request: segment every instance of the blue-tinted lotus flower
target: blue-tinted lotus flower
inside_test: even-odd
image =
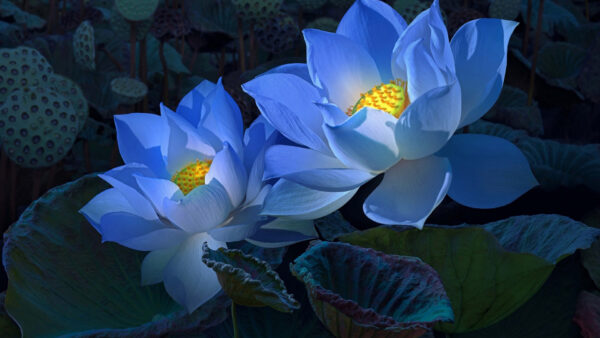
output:
[[[272,186],[263,182],[265,147],[275,142],[279,136],[263,119],[258,119],[243,135],[243,126],[239,109],[233,100],[225,91],[220,81],[216,85],[205,80],[184,97],[175,112],[161,105],[161,116],[151,114],[137,113],[116,116],[117,140],[124,165],[99,176],[113,186],[96,196],[80,211],[102,236],[103,241],[112,241],[136,250],[149,251],[142,264],[142,284],[163,282],[168,293],[191,312],[218,292],[221,288],[214,272],[201,261],[202,246],[205,241],[213,249],[226,246],[226,242],[246,239],[260,245],[271,246],[283,245],[310,238],[314,230],[311,222],[278,220],[260,215],[264,199]]]
[[[428,216],[447,194],[459,203],[475,208],[491,208],[506,205],[537,184],[522,153],[512,144],[500,138],[471,134],[453,136],[455,131],[474,122],[487,112],[499,96],[505,75],[508,40],[516,25],[514,21],[483,19],[471,21],[462,26],[450,42],[441,15],[437,0],[408,26],[400,15],[382,1],[360,0],[355,2],[342,19],[335,34],[309,28],[303,31],[307,49],[307,64],[289,64],[274,69],[243,85],[244,90],[254,97],[263,115],[276,129],[300,146],[275,145],[266,152],[266,178],[282,177],[272,190],[273,196],[285,193],[291,197],[285,201],[267,196],[264,213],[287,217],[309,202],[311,193],[324,203],[344,194],[352,195],[358,187],[378,174],[384,174],[383,180],[364,202],[363,209],[368,217],[383,224],[403,224],[421,227]]]

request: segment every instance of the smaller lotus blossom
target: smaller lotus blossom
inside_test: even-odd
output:
[[[357,0],[345,14],[335,33],[312,29],[303,30],[307,51],[307,63],[280,66],[244,84],[243,89],[254,98],[264,118],[296,145],[273,145],[266,153],[266,178],[281,178],[271,190],[272,196],[291,196],[285,200],[267,197],[264,214],[295,217],[295,212],[318,200],[323,205],[341,206],[365,183],[378,175],[383,175],[382,181],[365,200],[362,211],[371,219],[382,224],[404,224],[421,228],[427,218],[447,194],[457,202],[473,208],[492,208],[506,205],[537,184],[523,154],[510,142],[496,137],[471,134],[454,135],[456,131],[476,121],[490,109],[500,94],[506,69],[507,44],[517,23],[498,19],[481,19],[468,22],[461,27],[450,42],[437,0],[409,24],[385,2],[374,0]]]
[[[311,238],[315,235],[312,221],[288,221],[260,215],[265,197],[272,187],[263,181],[265,148],[279,140],[281,136],[263,119],[256,120],[244,134],[240,110],[219,81],[217,85],[205,80],[183,98],[175,112],[161,104],[161,116],[143,113],[137,113],[115,116],[119,149],[125,164],[98,176],[113,186],[94,197],[80,211],[102,236],[102,240],[115,242],[132,249],[151,252],[145,257],[141,267],[143,285],[164,282],[166,290],[172,298],[191,312],[218,293],[221,288],[214,271],[205,265],[201,260],[204,241],[213,249],[226,246],[226,242],[247,240],[255,244],[270,247],[280,246]]]

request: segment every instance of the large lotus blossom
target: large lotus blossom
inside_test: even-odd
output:
[[[450,42],[442,18],[437,0],[408,26],[402,17],[384,2],[376,0],[359,0],[344,14],[335,34],[310,28],[303,31],[307,49],[307,64],[284,64],[243,85],[244,90],[254,97],[264,117],[278,130],[297,145],[275,145],[266,152],[266,178],[281,177],[271,192],[274,196],[287,195],[290,199],[266,198],[264,214],[292,217],[308,203],[343,204],[353,195],[357,188],[377,175],[384,174],[382,181],[365,200],[363,210],[370,219],[383,224],[402,224],[422,227],[426,219],[447,194],[457,202],[474,208],[491,208],[506,205],[537,184],[523,155],[512,143],[496,137],[472,134],[454,135],[456,130],[475,122],[488,111],[497,99],[503,84],[507,59],[507,43],[517,23],[499,19],[482,19],[471,21],[462,26]]]
[[[119,149],[125,164],[98,176],[113,186],[96,196],[80,210],[102,236],[102,241],[112,241],[136,250],[151,251],[145,258],[141,268],[143,284],[163,283],[171,297],[191,312],[213,296],[221,289],[215,273],[202,262],[202,246],[205,241],[213,249],[226,246],[226,242],[244,240],[263,246],[279,246],[310,238],[315,235],[312,221],[289,221],[260,216],[263,202],[272,185],[263,183],[265,147],[278,141],[279,134],[262,119],[258,119],[244,134],[240,110],[219,81],[216,85],[205,80],[184,97],[175,112],[161,105],[161,116],[142,113],[115,116]]]

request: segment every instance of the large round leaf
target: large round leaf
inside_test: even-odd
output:
[[[376,338],[391,337],[413,338],[420,337],[431,329],[435,323],[454,319],[449,300],[438,275],[433,269],[418,258],[390,255],[374,250],[338,242],[317,242],[290,264],[290,269],[295,276],[305,284],[312,308],[320,319],[336,337],[347,338],[370,337]]]
[[[594,242],[600,235],[600,229],[589,227],[582,223],[573,220],[565,216],[553,214],[542,214],[530,216],[516,216],[482,225],[482,227],[493,234],[497,239],[502,247],[508,250],[523,253],[530,253],[535,255],[555,264],[563,258],[573,253],[578,249],[586,249],[591,247]]]
[[[446,332],[465,332],[485,327],[494,324],[509,315],[529,299],[539,289],[550,274],[554,265],[532,254],[511,252],[503,249],[491,233],[479,228],[431,228],[408,230],[399,232],[388,227],[380,227],[355,233],[341,237],[341,241],[371,248],[391,254],[419,257],[434,268],[439,274],[452,305],[455,317],[454,323],[437,324],[436,329]]]
[[[226,319],[228,302],[223,294],[208,302],[190,315],[170,298],[161,284],[141,287],[140,267],[145,253],[131,250],[112,243],[102,243],[99,235],[78,211],[88,200],[109,186],[98,178],[90,175],[51,190],[27,208],[21,217],[4,235],[3,261],[9,280],[6,296],[6,310],[19,325],[24,337],[39,337],[64,335],[87,336],[123,336],[189,332],[212,326]]]

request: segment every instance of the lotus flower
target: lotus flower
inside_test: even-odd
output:
[[[492,208],[506,205],[537,184],[523,154],[512,144],[500,138],[473,134],[454,135],[456,130],[475,122],[490,109],[500,94],[505,74],[508,41],[517,23],[496,19],[481,19],[468,22],[460,28],[450,42],[437,0],[408,26],[402,17],[384,2],[375,0],[357,0],[343,17],[335,33],[312,29],[303,30],[307,48],[307,63],[280,66],[244,84],[243,89],[254,98],[263,116],[279,131],[297,145],[275,145],[266,151],[266,178],[281,177],[271,191],[272,196],[289,195],[287,200],[267,196],[263,213],[280,216],[295,217],[295,212],[314,200],[340,204],[351,197],[359,186],[383,173],[383,180],[365,200],[363,210],[370,219],[383,224],[403,224],[421,228],[429,215],[447,194],[461,204],[476,208]]]
[[[142,113],[115,116],[119,149],[125,164],[98,176],[113,186],[94,197],[80,211],[102,236],[103,241],[113,241],[132,249],[150,252],[142,263],[142,284],[164,283],[166,290],[172,298],[191,312],[219,292],[221,288],[214,271],[201,261],[203,242],[214,249],[226,246],[226,242],[246,239],[254,244],[275,247],[314,237],[312,221],[286,221],[260,215],[264,198],[272,187],[262,181],[264,153],[265,147],[277,141],[280,136],[262,119],[258,119],[244,134],[240,111],[219,80],[217,84],[204,81],[183,98],[175,112],[161,104],[161,116]]]

